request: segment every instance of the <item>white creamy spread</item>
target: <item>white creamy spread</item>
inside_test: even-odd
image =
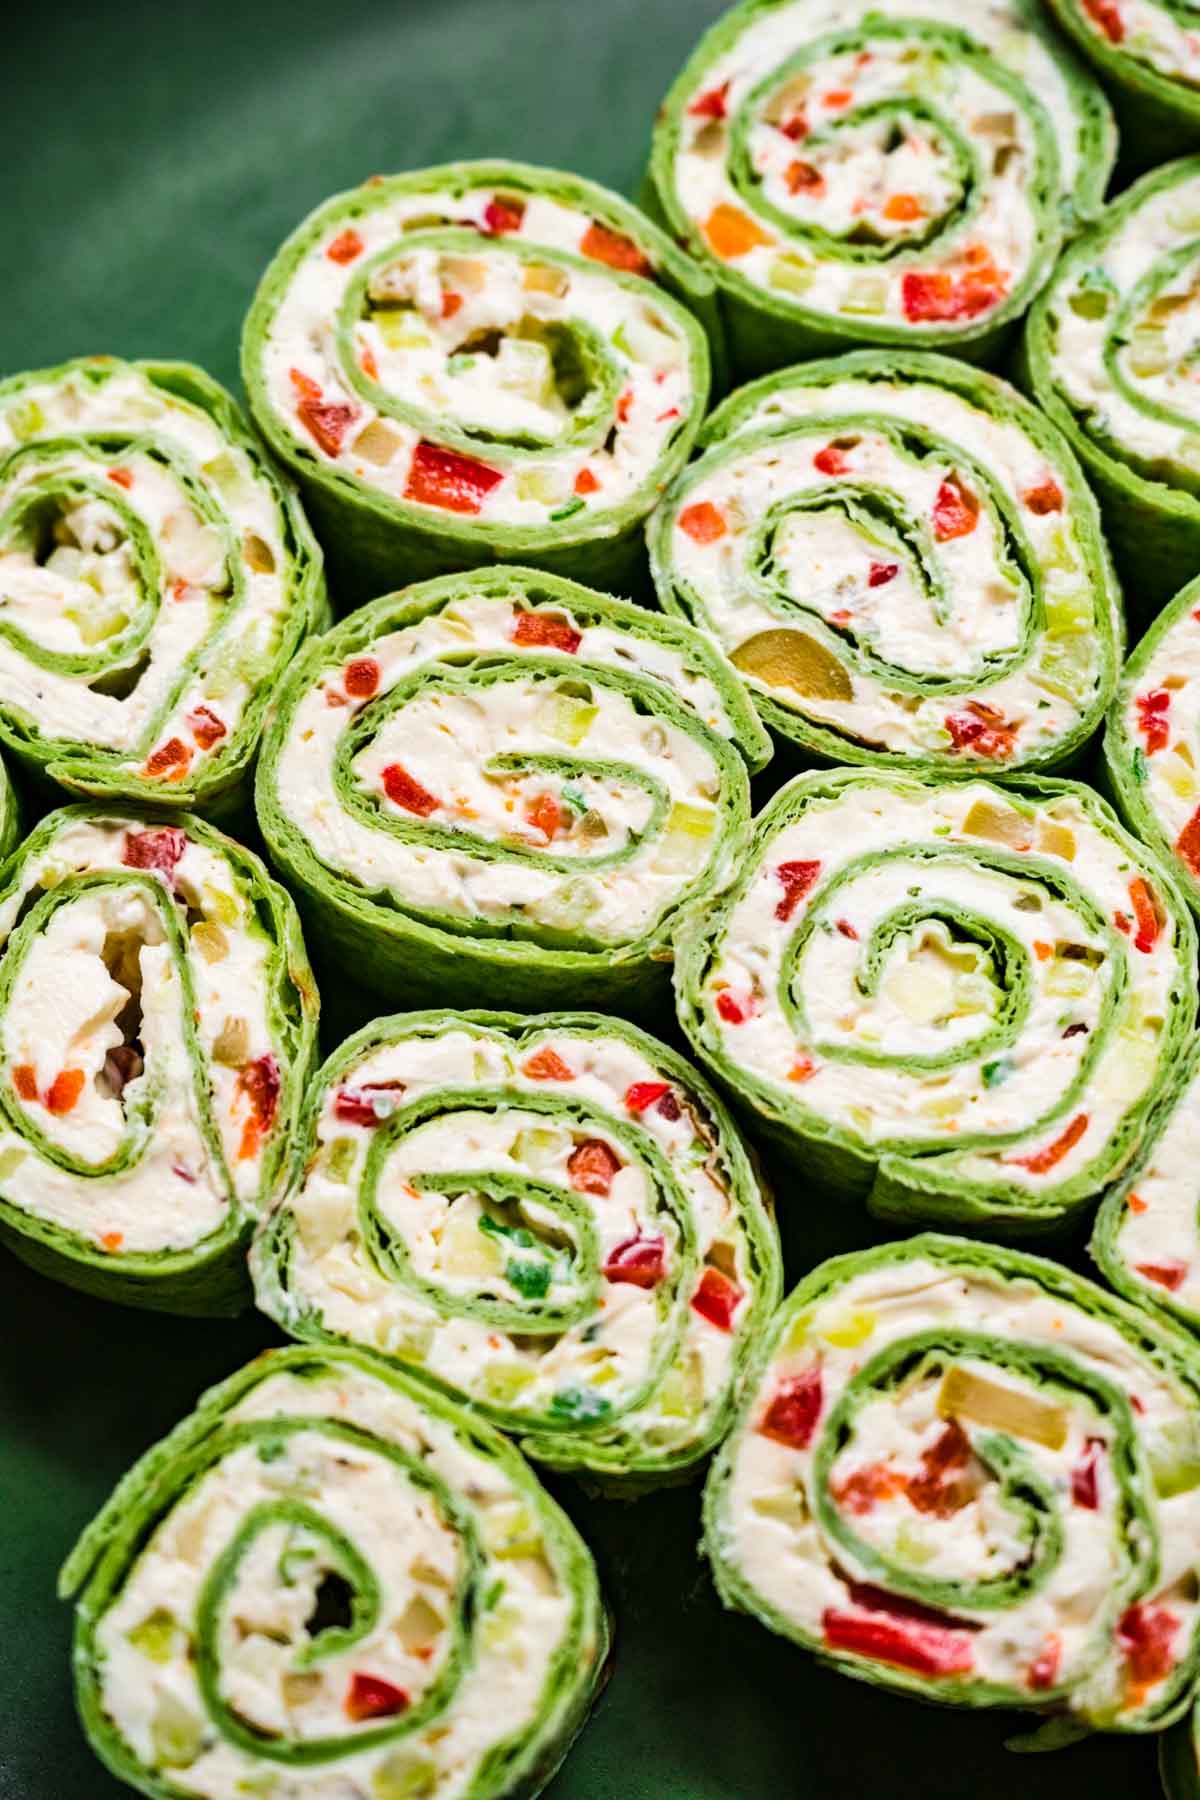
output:
[[[501,929],[516,919],[530,932],[584,929],[600,945],[622,944],[645,936],[719,858],[728,797],[710,733],[727,736],[732,728],[713,682],[672,645],[576,616],[564,605],[538,608],[482,594],[452,602],[420,621],[389,631],[309,687],[294,705],[274,771],[281,808],[324,864],[369,892],[383,890],[407,910]],[[347,810],[335,775],[356,715],[407,677],[426,677],[415,696],[401,702],[350,760],[351,790],[379,808],[379,823]],[[668,688],[698,715],[686,728],[654,710],[653,683]],[[550,621],[560,640],[516,636],[529,620]],[[487,653],[499,652],[512,668],[512,678],[493,679]],[[493,846],[554,857],[562,868],[515,854],[497,860]],[[370,663],[371,695],[356,693],[354,666]],[[562,668],[524,672],[521,660],[533,656]],[[636,678],[636,694],[620,687],[619,677]]]
[[[636,243],[554,197],[487,186],[451,191],[389,192],[361,189],[355,210],[331,222],[304,254],[272,311],[262,357],[267,399],[299,447],[332,470],[448,521],[468,515],[490,525],[527,526],[601,518],[641,496],[653,504],[655,472],[664,454],[694,412],[704,376],[689,340],[686,313],[670,296],[652,287],[653,267]],[[462,241],[429,243],[420,234],[458,228]],[[645,282],[615,280],[606,264]],[[449,427],[451,447],[439,449]]]
[[[509,1430],[605,1419],[645,1451],[671,1451],[703,1438],[727,1397],[738,1339],[758,1279],[753,1254],[698,1100],[663,1076],[640,1048],[614,1033],[531,1032],[518,1049],[503,1033],[461,1023],[433,1036],[418,1032],[372,1048],[330,1085],[301,1184],[281,1203],[293,1221],[284,1292],[268,1260],[276,1221],[266,1220],[253,1259],[260,1301],[302,1335],[306,1315],[326,1331],[417,1364],[449,1388],[509,1413]],[[415,1109],[382,1158],[370,1208],[407,1263],[394,1275],[383,1270],[364,1242],[360,1211],[368,1157],[377,1129],[402,1108]],[[730,1316],[721,1324],[689,1304],[698,1283],[718,1287]],[[451,1111],[419,1120],[421,1101],[446,1089],[458,1096]],[[470,1315],[485,1300],[520,1308],[510,1324]],[[488,1176],[533,1183],[526,1198],[489,1187]],[[680,1191],[663,1184],[643,1144],[662,1156]],[[696,1269],[685,1283],[683,1261],[690,1252]],[[568,1110],[538,1108],[537,1101],[565,1102]]]
[[[232,1408],[227,1424],[308,1420],[302,1427],[231,1449],[192,1483],[158,1526],[97,1629],[104,1711],[143,1763],[166,1774],[174,1788],[220,1800],[239,1792],[269,1793],[276,1800],[363,1800],[428,1792],[446,1800],[468,1792],[488,1752],[534,1729],[555,1707],[556,1662],[577,1618],[563,1555],[553,1537],[543,1537],[528,1493],[462,1433],[406,1395],[356,1370],[334,1370],[316,1381],[272,1373]],[[363,1557],[378,1588],[378,1605],[368,1629],[350,1646],[324,1645],[312,1620],[322,1576],[342,1573],[327,1536],[275,1516],[252,1533],[218,1609],[219,1694],[238,1721],[296,1744],[336,1737],[345,1753],[308,1767],[256,1756],[209,1726],[194,1656],[196,1610],[213,1568],[257,1509],[291,1502],[304,1507],[316,1526],[341,1535]],[[446,1486],[478,1535],[477,1617],[467,1625],[468,1649],[456,1678],[450,1668],[454,1621],[468,1567],[464,1533],[431,1492],[386,1453],[395,1445]],[[443,1674],[451,1675],[451,1692],[423,1724],[405,1732],[401,1713],[353,1718],[356,1676],[388,1684],[415,1708]],[[384,1743],[356,1751],[354,1739],[391,1722],[398,1728]],[[326,1429],[326,1420],[354,1428],[377,1444],[350,1442]]]
[[[993,312],[1036,271],[1057,229],[1052,191],[1048,223],[1041,185],[1071,193],[1081,171],[1082,121],[1071,86],[1048,42],[1030,30],[1018,10],[1001,4],[975,5],[967,16],[953,0],[798,0],[765,9],[697,73],[694,94],[683,101],[670,175],[679,205],[698,238],[718,261],[776,302],[796,304],[864,326],[911,324],[949,335]],[[745,114],[745,175],[738,181],[735,123]],[[1058,165],[1038,144],[1034,120],[1053,139]],[[895,36],[870,32],[875,21],[911,28]],[[975,61],[960,54],[964,28],[979,54]],[[952,138],[959,133],[968,146],[965,168]]]
[[[0,1032],[5,1081],[26,1131],[0,1121],[0,1191],[9,1204],[116,1253],[187,1249],[219,1229],[234,1204],[252,1206],[258,1194],[264,1133],[257,1132],[243,1071],[276,1053],[268,1006],[271,947],[231,866],[217,851],[188,838],[169,882],[159,870],[133,868],[126,862],[130,841],[172,828],[100,816],[66,821],[44,850],[24,862],[0,909],[0,941],[9,946],[2,967],[9,991]],[[27,905],[75,878],[85,882],[51,911],[26,948],[13,949],[10,935]],[[164,919],[174,911],[185,934],[192,995],[186,993]],[[86,885],[86,876],[104,871],[121,877],[117,884]],[[190,1010],[196,1042],[194,1053],[185,1029]],[[206,1112],[217,1132],[215,1145],[205,1133]],[[122,1068],[121,1057],[136,1044],[136,1060]]]
[[[1061,1556],[1014,1604],[988,1608],[946,1604],[950,1674],[1023,1689],[1034,1706],[1043,1689],[1072,1684],[1072,1709],[1108,1722],[1154,1698],[1155,1681],[1140,1685],[1113,1635],[1131,1601],[1171,1622],[1163,1625],[1172,1664],[1188,1653],[1199,1616],[1194,1548],[1200,1525],[1200,1484],[1177,1487],[1171,1475],[1196,1438],[1192,1400],[1110,1323],[1022,1278],[1008,1282],[982,1268],[942,1266],[922,1256],[850,1275],[803,1310],[790,1309],[750,1409],[748,1424],[730,1443],[731,1478],[714,1525],[720,1554],[789,1627],[835,1648],[854,1648],[854,1628],[884,1620],[903,1635],[902,1600],[889,1615],[870,1568],[844,1543],[833,1543],[815,1512],[814,1457],[833,1407],[868,1359],[925,1331],[978,1333],[1021,1348],[1043,1348],[1117,1389],[1116,1405],[1048,1372],[1038,1379],[981,1351],[934,1351],[897,1385],[865,1400],[830,1468],[829,1492],[846,1527],[908,1574],[968,1584],[1018,1571],[1030,1560],[1030,1540],[989,1445],[1001,1431],[1020,1462],[1047,1486],[1063,1535]],[[1160,1564],[1151,1592],[1144,1592],[1149,1547],[1125,1511],[1112,1461],[1123,1398],[1154,1478],[1141,1486],[1157,1525]],[[767,1435],[787,1419],[771,1402],[795,1384],[811,1390],[804,1430]],[[944,1628],[922,1621],[908,1626],[917,1643]],[[1131,1581],[1128,1534],[1140,1564],[1141,1582]]]
[[[1106,668],[1095,610],[1110,603],[1093,590],[1094,558],[1069,478],[1014,420],[990,413],[934,383],[848,377],[831,386],[789,384],[764,402],[685,476],[672,495],[669,545],[673,579],[691,615],[710,631],[756,691],[843,734],[852,741],[902,752],[1020,761],[1049,754],[1100,693]],[[1013,558],[1009,524],[995,503],[1002,496],[1014,510],[1040,581],[1036,596]],[[932,448],[908,447],[873,422],[880,417],[937,434]],[[783,640],[758,634],[802,629],[809,633],[790,654]],[[927,678],[950,683],[930,694],[895,684]],[[778,521],[768,543],[763,542],[763,521],[774,507]],[[769,427],[779,434],[755,443],[751,435]],[[845,656],[851,648],[865,659],[861,668]]]
[[[1069,1180],[1107,1150],[1160,1074],[1180,974],[1176,924],[1130,848],[1070,791],[1035,804],[979,783],[914,789],[861,779],[831,799],[816,797],[773,835],[756,875],[723,920],[703,981],[704,1028],[739,1072],[874,1149],[940,1153],[940,1166],[960,1179],[1010,1183],[1033,1193]],[[979,859],[983,845],[1015,858],[1028,853],[1029,876]],[[992,925],[1016,947],[1015,967],[995,957],[987,939]],[[1013,1009],[1022,965],[1029,999],[1025,1016]],[[1007,1138],[1002,1146],[956,1149],[957,1140]],[[1055,889],[1059,879],[1080,886],[1082,903]],[[811,928],[792,972],[792,947],[802,927]],[[930,1054],[948,1058],[943,1066],[909,1066]],[[873,978],[865,959],[881,932]],[[843,1050],[878,1060],[839,1060]]]
[[[0,549],[0,708],[32,723],[41,738],[113,752],[122,769],[170,782],[195,773],[230,743],[294,601],[289,573],[293,557],[278,491],[242,448],[229,443],[205,411],[168,393],[130,365],[116,365],[110,375],[101,366],[86,376],[76,369],[57,382],[31,381],[0,403],[0,459],[6,506],[30,509],[38,528],[16,529]],[[55,522],[44,534],[38,498],[48,486],[54,496]],[[57,439],[53,458],[20,453]],[[239,603],[229,603],[235,566],[243,584]],[[122,448],[87,441],[116,435],[128,441]],[[152,548],[148,561],[140,551],[141,533]]]

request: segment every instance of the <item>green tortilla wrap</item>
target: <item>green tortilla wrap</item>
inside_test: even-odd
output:
[[[317,999],[292,902],[254,857],[210,826],[186,813],[167,823],[147,815],[77,805],[51,814],[35,827],[0,877],[0,1241],[44,1274],[105,1298],[173,1313],[234,1313],[250,1301],[244,1258],[253,1222],[271,1200],[310,1071],[315,1046]]]
[[[603,1674],[608,1631],[592,1558],[575,1530],[512,1447],[466,1411],[366,1356],[347,1351],[271,1350],[201,1398],[194,1413],[134,1466],[83,1535],[62,1572],[60,1592],[78,1595],[73,1663],[79,1711],[92,1747],[116,1777],[156,1800],[232,1800],[233,1795],[370,1795],[371,1800],[437,1800],[470,1793],[479,1800],[533,1800],[550,1779],[584,1721]]]

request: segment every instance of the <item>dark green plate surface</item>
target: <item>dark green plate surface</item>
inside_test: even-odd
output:
[[[0,83],[4,124],[0,374],[92,351],[191,358],[233,383],[239,325],[259,272],[284,234],[322,197],[369,174],[469,155],[512,156],[562,165],[632,192],[640,172],[654,106],[694,38],[720,8],[709,0],[344,0],[251,0],[239,7],[165,0],[29,7],[9,22]],[[554,1800],[1008,1800],[1149,1800],[1157,1788],[1152,1744],[1108,1737],[1053,1756],[1014,1757],[1002,1741],[1026,1723],[1015,1715],[957,1716],[884,1696],[819,1668],[748,1621],[721,1616],[696,1553],[698,1494],[687,1489],[628,1505],[587,1501],[561,1487],[597,1554],[618,1621],[615,1676],[552,1794]],[[77,1297],[1,1260],[0,1272],[0,1800],[116,1800],[122,1790],[93,1761],[74,1723],[68,1671],[69,1610],[54,1601],[55,1570],[76,1535],[129,1462],[188,1410],[197,1393],[272,1340],[266,1323],[200,1324],[141,1316]],[[866,1221],[844,1214],[788,1257],[792,1280],[822,1254],[868,1240]],[[797,1220],[818,1198],[783,1183],[780,1203]]]

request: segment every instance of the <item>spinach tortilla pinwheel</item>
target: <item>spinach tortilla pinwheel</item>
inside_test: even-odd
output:
[[[709,889],[745,846],[750,812],[745,757],[756,767],[770,754],[766,736],[731,666],[691,627],[534,570],[496,569],[436,579],[364,606],[307,649],[283,687],[258,767],[257,813],[273,858],[307,896],[309,923],[332,959],[396,1003],[487,1003],[533,1009],[569,992],[573,1004],[645,1003],[664,991],[670,925],[683,905]]]
[[[1200,1667],[1200,1604],[1195,1549],[1200,1522],[1200,1365],[1191,1342],[1052,1261],[931,1233],[832,1260],[814,1270],[784,1303],[755,1358],[738,1421],[714,1463],[705,1495],[705,1543],[721,1597],[846,1674],[923,1699],[962,1706],[1043,1708],[1105,1731],[1155,1731],[1182,1715]]]
[[[1106,530],[1124,576],[1131,610],[1150,610],[1178,590],[1200,568],[1200,403],[1197,399],[1195,345],[1200,319],[1200,158],[1161,167],[1130,187],[1065,255],[1030,315],[1022,351],[1034,397],[1071,442],[1100,498]]]
[[[943,775],[1057,766],[1078,752],[1099,723],[1115,684],[1123,637],[1120,601],[1101,535],[1096,505],[1064,440],[1008,383],[937,354],[865,352],[766,376],[733,396],[705,423],[701,456],[678,478],[648,527],[651,562],[661,604],[705,630],[732,657],[770,727],[812,754],[836,762],[893,762]]]
[[[533,563],[608,585],[625,585],[640,550],[640,524],[686,456],[707,402],[710,358],[705,330],[688,307],[704,307],[712,285],[639,210],[609,191],[571,175],[509,162],[465,162],[368,182],[323,204],[290,236],[263,277],[243,337],[243,372],[252,410],[269,443],[298,476],[342,591],[364,599],[409,578],[500,560]]]
[[[1005,789],[985,782],[925,784],[886,771],[846,770],[798,777],[778,791],[761,816],[738,876],[706,911],[685,919],[677,937],[676,990],[681,1025],[713,1073],[799,1158],[809,1180],[897,1221],[995,1221],[1011,1232],[1047,1230],[1094,1199],[1127,1163],[1193,1027],[1197,941],[1190,913],[1166,873],[1092,792],[1074,783],[1044,779]]]
[[[117,1777],[157,1800],[228,1800],[243,1793],[281,1800],[530,1800],[547,1784],[585,1720],[604,1671],[608,1631],[593,1562],[582,1540],[517,1452],[491,1429],[431,1390],[353,1351],[289,1349],[270,1351],[201,1398],[195,1411],[126,1475],[69,1557],[59,1584],[64,1596],[78,1592],[73,1663],[79,1712],[93,1748]]]
[[[149,816],[77,805],[49,815],[37,825],[0,875],[0,1240],[39,1271],[103,1297],[170,1312],[216,1314],[236,1311],[250,1300],[244,1257],[253,1219],[270,1198],[312,1063],[318,1004],[293,904],[256,858],[195,816],[178,815],[168,824]]]
[[[734,366],[750,374],[864,342],[951,351],[977,361],[992,358],[1047,276],[1064,238],[1102,199],[1116,145],[1111,115],[1100,89],[1050,30],[1032,0],[965,7],[956,0],[746,0],[711,27],[668,94],[656,125],[648,185],[654,203],[680,241],[718,281]]]
[[[1046,0],[1052,13],[1089,59],[1111,98],[1119,120],[1122,151],[1142,166],[1197,147],[1200,140],[1200,12],[1191,0]]]
[[[1111,707],[1104,742],[1104,765],[1121,809],[1137,836],[1164,857],[1194,909],[1200,910],[1200,778],[1195,761],[1200,752],[1200,582],[1190,582],[1152,623],[1128,660]]]
[[[592,1013],[514,1014],[434,1012],[400,1015],[371,1024],[335,1053],[315,1081],[297,1134],[288,1191],[256,1239],[251,1261],[259,1304],[296,1338],[350,1341],[394,1359],[464,1399],[540,1461],[642,1486],[687,1474],[723,1435],[751,1346],[780,1298],[780,1261],[774,1226],[736,1132],[716,1096],[680,1057],[630,1025]]]
[[[1195,1040],[1159,1106],[1138,1156],[1100,1208],[1092,1240],[1092,1253],[1108,1280],[1133,1301],[1159,1307],[1196,1331],[1200,1328],[1200,1042]]]
[[[322,558],[292,487],[277,475],[228,394],[199,369],[183,364],[91,357],[0,382],[0,740],[21,760],[78,793],[208,811],[235,805],[254,756],[271,692],[307,632],[328,622]]]

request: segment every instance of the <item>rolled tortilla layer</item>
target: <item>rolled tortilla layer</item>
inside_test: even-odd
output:
[[[1013,1231],[1047,1230],[1094,1200],[1129,1161],[1193,1028],[1196,936],[1188,909],[1165,871],[1088,788],[1050,779],[1001,789],[981,781],[923,785],[895,774],[862,770],[796,777],[765,808],[739,873],[713,905],[685,920],[677,935],[676,993],[681,1024],[704,1062],[799,1159],[808,1179],[896,1221],[991,1221]]]
[[[1200,557],[1200,406],[1197,401],[1191,349],[1200,325],[1200,158],[1157,168],[1120,195],[1064,256],[1029,316],[1022,352],[1028,381],[1039,405],[1066,435],[1097,491],[1107,532],[1125,582],[1130,614],[1149,614],[1195,575]]]
[[[545,1006],[568,990],[579,1003],[645,1004],[664,991],[671,924],[688,902],[709,890],[744,848],[750,814],[746,765],[765,762],[770,744],[734,671],[703,637],[686,625],[536,571],[497,569],[427,582],[364,606],[301,656],[283,688],[258,768],[257,813],[272,856],[306,896],[309,920],[332,960],[394,1002]]]
[[[744,387],[713,414],[700,435],[702,454],[679,477],[649,524],[651,563],[661,604],[704,630],[733,658],[770,728],[826,760],[897,764],[941,775],[1056,767],[1076,755],[1098,724],[1115,684],[1123,640],[1120,600],[1100,530],[1098,508],[1063,437],[1006,383],[946,357],[867,351],[782,372]]]
[[[655,130],[648,189],[670,228],[718,283],[735,367],[749,374],[864,342],[951,351],[977,361],[993,358],[1051,269],[1061,243],[1100,203],[1115,152],[1115,131],[1103,93],[1029,0],[966,8],[945,0],[744,0],[707,32],[666,97]]]
[[[197,818],[182,814],[171,823],[137,814],[71,806],[43,819],[3,871],[0,904],[0,1239],[39,1271],[101,1296],[172,1313],[234,1313],[250,1299],[244,1259],[253,1221],[271,1197],[312,1064],[318,1003],[293,904],[255,857]]]
[[[531,1800],[548,1782],[584,1721],[603,1672],[608,1633],[595,1572],[587,1547],[514,1449],[467,1412],[364,1355],[293,1348],[271,1351],[202,1397],[195,1411],[126,1475],[68,1559],[59,1585],[64,1596],[78,1591],[74,1659],[78,1706],[92,1747],[117,1777],[158,1800],[268,1793],[292,1800],[354,1792],[385,1800],[470,1794],[482,1800]]]
[[[1186,1338],[1054,1263],[967,1240],[927,1235],[834,1259],[815,1269],[785,1302],[757,1354],[737,1424],[714,1462],[705,1495],[705,1543],[721,1597],[848,1675],[928,1700],[958,1705],[1044,1708],[1106,1731],[1158,1731],[1188,1706],[1200,1656],[1195,1544],[1200,1521],[1200,1373]]]
[[[295,1337],[314,1342],[349,1341],[394,1360],[464,1399],[540,1461],[640,1487],[686,1475],[726,1430],[747,1356],[780,1297],[780,1260],[774,1225],[735,1129],[714,1093],[677,1055],[630,1025],[595,1014],[516,1015],[441,1011],[393,1016],[369,1026],[335,1053],[317,1077],[296,1138],[287,1193],[258,1235],[251,1260],[259,1304]]]
[[[291,485],[279,477],[229,395],[200,370],[182,363],[126,363],[110,357],[91,357],[0,382],[0,740],[21,760],[78,793],[212,812],[236,803],[253,759],[273,689],[307,632],[328,623],[322,557]]]
[[[1200,909],[1200,786],[1193,749],[1200,730],[1200,580],[1191,581],[1149,626],[1128,660],[1111,706],[1104,741],[1104,765],[1119,807],[1137,835],[1164,857],[1194,909]]]
[[[296,472],[336,573],[338,594],[368,598],[393,585],[400,568],[412,577],[494,561],[530,562],[607,585],[628,585],[639,556],[639,526],[690,449],[709,394],[709,352],[705,331],[689,307],[711,310],[712,283],[638,209],[602,187],[556,171],[497,161],[454,164],[368,182],[321,205],[290,237],[265,273],[243,331],[243,373],[253,413],[273,449]]]

